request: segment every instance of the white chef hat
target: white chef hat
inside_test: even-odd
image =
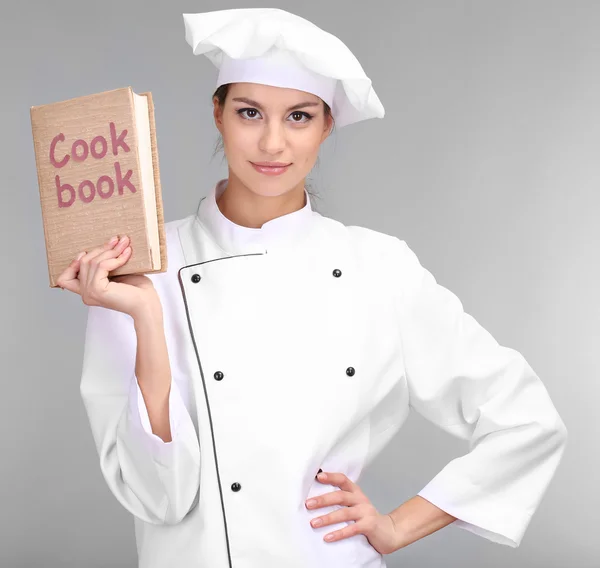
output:
[[[226,83],[249,82],[302,90],[317,95],[330,106],[337,127],[372,118],[384,118],[384,108],[358,60],[341,40],[305,19],[283,10],[275,8],[249,8],[220,10],[194,14],[183,14],[186,40],[191,45],[194,55],[204,54],[219,70],[216,87]]]

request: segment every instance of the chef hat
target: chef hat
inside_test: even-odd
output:
[[[340,127],[366,119],[384,117],[384,108],[358,60],[341,40],[305,19],[283,10],[275,8],[249,8],[220,10],[194,14],[183,14],[186,40],[191,45],[194,55],[204,54],[219,70],[216,87],[226,83],[249,82],[296,89],[316,94],[330,106],[336,125]]]

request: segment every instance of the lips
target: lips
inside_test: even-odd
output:
[[[250,162],[255,170],[265,175],[279,175],[285,172],[291,164],[285,164],[270,162],[260,162],[256,163]]]
[[[251,162],[255,165],[263,167],[284,167],[290,165],[289,163],[277,162]]]

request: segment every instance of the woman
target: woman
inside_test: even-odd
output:
[[[385,556],[451,523],[499,543],[517,547],[563,455],[567,432],[544,386],[520,353],[501,345],[466,312],[457,296],[437,283],[403,240],[359,226],[347,226],[313,211],[304,183],[331,128],[383,115],[382,106],[357,60],[343,43],[307,21],[282,10],[254,9],[185,14],[186,37],[196,54],[206,54],[219,69],[213,119],[223,139],[230,175],[215,185],[193,215],[167,223],[168,272],[107,278],[109,272],[126,263],[131,251],[127,237],[85,253],[62,274],[60,285],[79,294],[89,308],[81,389],[107,485],[122,505],[134,515],[140,568],[303,567],[383,567]],[[448,432],[469,441],[471,452],[453,460],[413,498],[388,513],[378,512],[357,484],[362,471],[400,429],[411,407]]]

